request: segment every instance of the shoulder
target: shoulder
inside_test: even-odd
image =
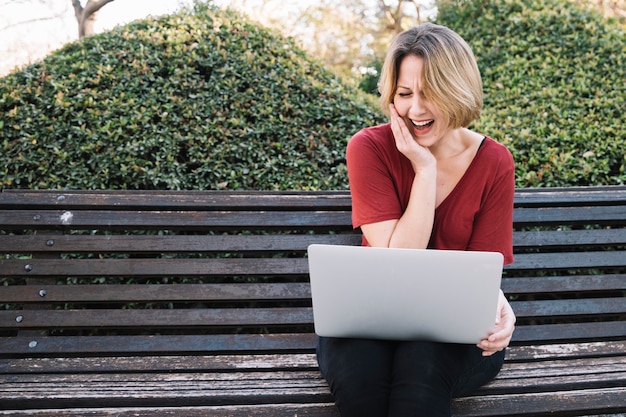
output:
[[[385,123],[387,124],[383,124],[362,129],[353,136],[348,143],[348,147],[357,145],[370,144],[384,145],[388,142],[389,138],[393,138],[393,132],[392,134],[390,123]]]
[[[365,128],[356,133],[349,141],[347,145],[346,154],[347,158],[356,156],[361,157],[365,154],[375,154],[379,156],[385,155],[389,156],[389,154],[397,151],[390,124],[387,123],[379,125]]]
[[[479,153],[482,160],[487,160],[496,165],[502,168],[514,168],[514,161],[511,153],[508,148],[502,144],[489,137],[487,135]]]

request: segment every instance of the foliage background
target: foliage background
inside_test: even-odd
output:
[[[67,46],[38,63],[6,77],[0,82],[1,145],[0,170],[3,187],[31,188],[196,189],[324,189],[346,187],[343,149],[356,126],[366,126],[383,120],[366,95],[345,85],[317,62],[306,57],[293,41],[249,23],[231,11],[221,11],[209,5],[197,4],[194,9],[159,19],[147,19]]]
[[[198,2],[194,8],[164,18],[143,20],[67,46],[38,63],[0,79],[0,188],[143,189],[332,189],[347,188],[344,151],[348,138],[360,128],[385,121],[372,96],[355,89],[302,52],[294,41],[251,23],[235,13]],[[437,22],[452,27],[470,42],[478,58],[485,84],[485,111],[474,127],[508,145],[517,161],[517,186],[556,186],[625,183],[626,176],[624,116],[626,36],[620,26],[596,13],[563,0],[441,0]]]
[[[573,4],[568,1],[518,0],[496,0],[450,1],[440,2],[438,22],[454,29],[470,43],[477,57],[483,78],[485,94],[485,111],[475,127],[505,143],[513,152],[517,166],[517,182],[519,186],[550,186],[624,184],[626,176],[626,33],[617,21],[606,19],[593,10]]]

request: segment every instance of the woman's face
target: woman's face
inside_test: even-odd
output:
[[[424,97],[422,80],[423,58],[413,55],[407,55],[401,60],[396,90],[394,97],[394,105],[399,115],[403,118],[413,137],[421,146],[429,147],[437,143],[448,130],[446,121],[442,117],[440,112]]]

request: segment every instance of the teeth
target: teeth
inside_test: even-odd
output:
[[[434,121],[435,120],[431,120],[433,119],[425,121],[417,122],[412,120],[413,125],[415,125],[417,127],[422,127],[427,125]]]

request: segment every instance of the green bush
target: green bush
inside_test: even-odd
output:
[[[348,187],[343,152],[348,139],[357,129],[383,120],[370,97],[346,86],[297,48],[293,41],[249,23],[233,12],[220,10],[208,4],[197,4],[194,8],[169,16],[141,21],[66,46],[44,60],[0,80],[0,188],[145,189],[329,189]]]
[[[236,14],[198,3],[194,8],[169,16],[141,21],[69,45],[39,62],[0,80],[0,188],[143,189],[334,189],[347,188],[344,155],[347,139],[362,127],[385,121],[373,98],[346,86],[297,48],[294,42],[252,24]],[[618,184],[626,183],[625,137],[626,34],[616,23],[565,0],[440,0],[437,22],[453,28],[471,44],[477,56],[485,84],[485,112],[473,127],[508,145],[517,161],[517,186],[554,186]]]
[[[517,164],[517,182],[519,186],[552,186],[622,184],[626,183],[626,35],[617,23],[566,0],[441,0],[438,22],[454,29],[469,42],[478,58],[484,82],[485,110],[475,127],[503,142],[512,150]]]

